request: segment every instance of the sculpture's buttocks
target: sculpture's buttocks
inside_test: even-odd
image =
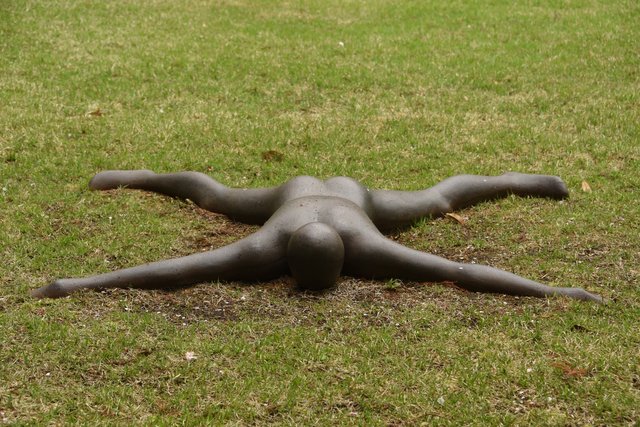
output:
[[[357,225],[376,228],[360,206],[352,201],[343,197],[335,196],[303,196],[286,201],[275,213],[265,226],[277,228],[280,232],[289,236],[301,227],[310,223],[321,223],[329,225],[335,229],[343,239],[352,235],[361,227]]]
[[[314,177],[308,176],[299,176],[288,181],[279,188],[279,200],[281,205],[291,200],[309,196],[323,196],[347,199],[369,214],[371,213],[371,199],[370,192],[367,188],[357,181],[351,178],[345,177],[334,177],[324,181]]]

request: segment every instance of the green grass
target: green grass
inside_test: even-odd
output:
[[[215,424],[498,425],[632,425],[640,420],[640,326],[638,189],[640,182],[640,7],[636,1],[328,1],[283,2],[269,1],[3,1],[0,9],[0,424]],[[199,170],[236,187],[275,185],[295,175],[350,175],[371,187],[418,190],[456,173],[498,174],[507,170],[560,175],[573,193],[568,201],[510,198],[464,210],[465,227],[450,219],[425,220],[393,237],[404,244],[456,260],[488,264],[557,286],[581,286],[610,300],[604,307],[561,299],[544,300],[473,294],[440,285],[343,279],[334,291],[318,296],[296,293],[289,278],[257,285],[207,284],[174,293],[133,291],[83,292],[58,301],[32,301],[27,292],[56,278],[92,274],[221,246],[254,230],[200,210],[187,203],[132,191],[89,192],[85,185],[95,172],[112,169]],[[586,180],[593,192],[580,190]]]

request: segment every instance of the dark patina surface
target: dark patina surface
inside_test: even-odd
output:
[[[340,274],[368,278],[394,278],[417,281],[452,282],[469,291],[541,297],[561,294],[572,298],[602,302],[601,298],[580,288],[551,287],[501,270],[481,265],[457,263],[403,246],[385,237],[380,231],[407,225],[420,218],[439,216],[481,201],[503,197],[509,194],[560,199],[568,196],[567,187],[560,178],[552,176],[509,173],[498,176],[459,175],[449,178],[430,188],[420,191],[370,190],[352,178],[338,177],[322,180],[306,176],[296,177],[277,187],[257,189],[231,189],[202,173],[192,172],[159,174],[146,170],[132,171],[107,171],[97,174],[89,183],[91,189],[104,190],[122,187],[151,191],[192,201],[202,208],[224,214],[241,222],[264,225],[257,232],[232,244],[208,252],[151,263],[89,277],[62,279],[33,291],[34,297],[63,297],[79,289],[130,288],[152,289],[181,287],[209,281],[251,281],[268,280],[291,273],[301,288],[317,290],[328,288],[335,284]]]

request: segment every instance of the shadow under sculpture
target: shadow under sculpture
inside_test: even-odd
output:
[[[197,172],[159,174],[146,170],[131,171],[107,171],[97,174],[89,183],[90,189],[105,190],[121,187],[146,190],[192,201],[201,208],[226,215],[233,219],[250,224],[265,224],[257,232],[231,244],[211,251],[142,265],[84,278],[61,279],[31,292],[34,297],[62,297],[80,289],[131,288],[153,289],[182,287],[209,281],[265,281],[290,273],[302,289],[321,290],[333,286],[341,274],[357,277],[378,279],[395,278],[404,280],[437,282],[448,281],[470,291],[540,297],[563,295],[571,298],[601,302],[602,298],[579,288],[547,286],[498,269],[480,265],[459,263],[403,246],[385,237],[380,231],[405,226],[422,217],[435,217],[483,201],[503,197],[510,194],[561,199],[568,196],[567,187],[561,179],[553,176],[507,173],[500,176],[459,175],[449,178],[430,188],[420,191],[400,191],[370,190],[352,178],[336,177],[323,181],[309,176],[299,176],[277,187],[256,189],[234,189],[226,187],[208,176]]]

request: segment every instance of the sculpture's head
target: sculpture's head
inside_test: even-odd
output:
[[[328,225],[321,223],[308,223],[294,232],[290,238],[287,249],[287,260],[292,274],[301,288],[312,290],[323,290],[335,285],[343,266],[344,260],[344,244],[336,230]]]

